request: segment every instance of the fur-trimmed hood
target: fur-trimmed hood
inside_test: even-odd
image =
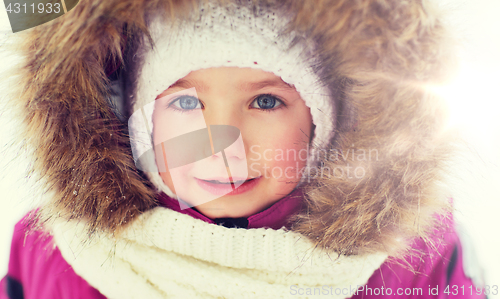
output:
[[[433,95],[425,87],[443,76],[449,55],[442,43],[447,40],[446,32],[433,7],[425,1],[375,0],[315,0],[299,1],[277,0],[252,0],[250,5],[266,5],[291,18],[288,29],[298,32],[315,43],[314,57],[321,63],[314,66],[316,74],[336,99],[336,131],[321,165],[333,171],[320,177],[312,177],[304,187],[307,191],[307,209],[299,215],[293,230],[308,237],[321,247],[347,254],[380,251],[393,254],[404,248],[413,237],[424,235],[433,222],[433,215],[447,207],[447,200],[439,188],[444,162],[449,154],[449,143],[442,130],[443,122],[441,112]],[[120,120],[109,100],[114,92],[108,74],[111,67],[120,65],[120,72],[131,72],[126,66],[141,42],[148,38],[148,16],[162,11],[167,18],[185,18],[198,9],[199,1],[146,0],[81,0],[77,6],[65,15],[48,23],[17,34],[21,42],[20,48],[25,59],[19,70],[20,78],[12,103],[22,111],[24,128],[21,135],[34,150],[33,170],[40,175],[46,190],[55,195],[43,205],[40,215],[46,220],[56,215],[70,219],[85,219],[90,233],[100,229],[117,234],[134,218],[158,205],[155,196],[155,188],[135,166],[128,138],[127,123]],[[131,115],[129,102],[123,112],[125,119]]]

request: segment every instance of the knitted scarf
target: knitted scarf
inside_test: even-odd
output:
[[[134,220],[120,236],[111,238],[107,235],[97,233],[95,238],[89,240],[82,221],[55,220],[51,229],[57,246],[65,259],[83,279],[109,298],[290,298],[300,298],[299,294],[329,292],[331,298],[350,298],[357,286],[364,285],[372,274],[386,260],[386,255],[380,254],[357,256],[340,256],[315,249],[312,243],[302,235],[282,229],[246,229],[228,228],[208,223],[169,209],[159,207],[149,211]]]

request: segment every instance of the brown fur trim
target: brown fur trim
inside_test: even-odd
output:
[[[293,18],[289,28],[303,34],[317,45],[315,56],[319,62],[314,68],[325,86],[330,89],[338,107],[337,133],[329,149],[341,155],[338,159],[323,158],[323,163],[332,173],[313,178],[307,188],[307,211],[298,216],[294,230],[310,238],[319,246],[347,254],[378,251],[395,254],[405,248],[411,238],[425,235],[432,223],[434,214],[450,208],[438,186],[446,159],[450,155],[449,140],[442,130],[442,115],[433,96],[426,92],[425,85],[440,79],[445,72],[449,55],[443,41],[447,40],[446,30],[440,22],[437,14],[426,1],[410,0],[319,0],[297,1],[286,0],[266,1],[253,0],[249,5],[268,5]],[[106,100],[109,95],[108,82],[104,74],[105,62],[115,58],[122,61],[127,72],[127,61],[142,37],[147,38],[147,16],[159,12],[170,18],[183,18],[195,11],[198,1],[120,0],[82,0],[75,8],[63,17],[23,33],[25,43],[22,48],[27,61],[23,67],[18,104],[24,108],[26,129],[24,134],[35,149],[34,169],[55,195],[43,208],[41,213],[45,220],[56,214],[68,218],[82,218],[88,223],[89,232],[100,230],[114,232],[141,213],[156,206],[153,187],[134,167],[126,129],[112,112]],[[358,158],[364,149],[366,155],[376,152],[377,156]],[[124,32],[127,37],[127,49],[123,58]],[[350,166],[351,178],[346,174]]]

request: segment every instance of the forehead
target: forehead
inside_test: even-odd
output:
[[[178,87],[183,88],[187,88],[194,87],[201,92],[208,91],[212,88],[217,88],[228,85],[249,92],[269,87],[282,89],[295,90],[294,86],[285,82],[279,77],[272,73],[258,69],[231,67],[223,67],[217,68],[202,69],[190,72],[188,75],[180,79],[170,86],[169,88],[174,88]]]

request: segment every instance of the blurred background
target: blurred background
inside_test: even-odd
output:
[[[447,100],[450,111],[450,123],[465,140],[462,153],[454,161],[447,184],[454,199],[456,211],[455,216],[461,227],[461,235],[470,237],[464,239],[464,252],[466,256],[466,271],[477,277],[483,275],[486,279],[486,284],[500,286],[500,255],[498,251],[500,247],[500,0],[435,0],[447,12],[446,21],[454,31],[455,36],[460,42],[460,62],[452,80],[445,85],[436,87],[435,91]],[[6,274],[10,245],[14,224],[28,211],[33,207],[33,199],[37,197],[30,188],[26,187],[24,171],[30,161],[18,161],[4,166],[11,156],[19,153],[9,152],[8,144],[10,135],[16,128],[15,122],[10,121],[9,116],[0,110],[0,278]],[[0,4],[0,45],[12,34],[4,6]],[[0,72],[13,60],[4,58],[0,49]],[[500,295],[490,296],[490,298],[500,298]],[[474,249],[477,260],[471,258],[474,254]]]

